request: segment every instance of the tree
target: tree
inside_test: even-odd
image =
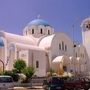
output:
[[[21,72],[26,66],[26,65],[25,61],[21,59],[17,59],[14,64],[13,66],[15,70],[19,73],[21,73]]]
[[[26,80],[23,82],[30,82],[31,78],[33,75],[35,71],[34,72],[34,68],[29,66],[29,67],[24,68],[22,71],[23,74],[26,75]]]
[[[24,68],[22,71],[22,73],[26,75],[28,77],[26,78],[31,78],[35,71],[34,72],[34,68],[29,66],[29,67]]]

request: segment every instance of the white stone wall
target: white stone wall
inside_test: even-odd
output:
[[[46,76],[46,68],[47,64],[46,66],[47,62],[46,57],[46,53],[42,51],[33,51],[33,66],[35,69],[35,75],[38,75],[36,76],[41,77]],[[36,61],[40,62],[39,63],[39,68],[36,68]]]
[[[19,58],[25,61],[27,65],[28,66],[29,61],[28,63],[29,59],[29,50],[22,50],[20,51],[19,52]]]
[[[68,59],[69,57],[73,56],[73,42],[71,40],[66,34],[62,33],[55,33],[55,34],[48,36],[42,39],[39,44],[39,47],[42,47],[46,49],[46,50],[49,54],[49,62],[51,67],[52,65],[52,61],[53,61],[55,57],[62,56],[67,56]],[[64,44],[64,50],[62,49],[62,41]],[[65,45],[67,48],[67,50],[65,50]],[[69,66],[68,68],[68,72],[70,70]],[[60,45],[61,47],[59,47],[59,43]],[[67,63],[67,60],[66,61]]]
[[[59,34],[56,34],[52,41],[51,48],[52,61],[55,57],[63,55],[69,56],[73,56],[73,44],[71,40],[66,34],[62,33],[57,33]],[[62,50],[62,41],[64,44],[64,48],[65,50],[65,44],[67,46],[67,50],[66,51],[64,50]],[[61,49],[59,49],[59,43],[61,45]]]
[[[87,70],[87,63],[88,61],[87,56],[88,58],[87,53],[85,47],[82,45],[76,45],[75,50],[76,64],[76,68],[78,72],[86,72]]]

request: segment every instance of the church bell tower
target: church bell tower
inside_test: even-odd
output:
[[[87,52],[86,56],[87,55],[86,57],[88,58],[86,58],[87,62],[87,67],[90,73],[90,17],[88,18],[87,18],[84,20],[83,21],[81,24],[82,32],[82,38],[83,44]]]
[[[83,21],[81,24],[82,31],[82,35],[83,45],[86,45],[84,46],[89,45],[90,45],[90,17],[88,18],[87,18],[84,20]]]

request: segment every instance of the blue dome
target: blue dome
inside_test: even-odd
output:
[[[32,21],[28,24],[28,26],[35,25],[39,25],[50,26],[47,22],[41,19],[36,19]]]
[[[3,47],[4,45],[3,39],[1,37],[0,39],[0,47]]]

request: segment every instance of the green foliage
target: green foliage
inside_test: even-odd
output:
[[[24,60],[20,59],[19,59],[17,60],[16,60],[13,66],[15,70],[19,73],[21,73],[21,72],[26,66],[26,64]]]
[[[28,77],[26,78],[31,78],[35,71],[34,72],[34,68],[29,66],[29,67],[24,68],[22,71],[22,73],[26,75]]]
[[[55,73],[53,69],[51,67],[48,73],[47,71],[47,76],[53,76]]]
[[[13,72],[11,71],[4,71],[3,75],[7,75],[12,76]]]
[[[14,81],[18,81],[19,77],[17,73],[15,73],[12,71],[4,71],[3,75],[8,75],[12,77]]]

